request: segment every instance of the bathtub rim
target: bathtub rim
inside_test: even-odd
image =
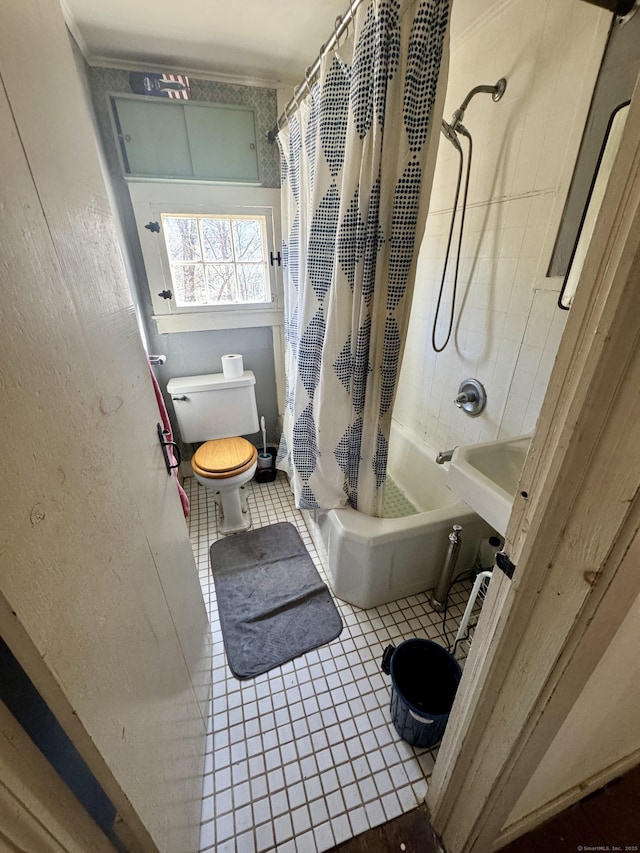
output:
[[[329,516],[337,529],[361,544],[369,544],[374,540],[396,541],[401,540],[406,534],[417,530],[428,524],[436,524],[447,521],[453,515],[463,518],[471,516],[475,518],[477,514],[463,500],[457,499],[452,503],[436,509],[426,510],[407,516],[396,518],[383,518],[368,516],[350,507],[336,508],[325,511],[319,510],[314,512]]]

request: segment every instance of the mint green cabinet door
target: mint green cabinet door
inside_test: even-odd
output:
[[[114,100],[117,111],[118,132],[125,173],[130,175],[164,177],[194,177],[183,105],[178,103],[156,102],[144,99],[118,98]]]
[[[151,98],[113,96],[112,101],[115,129],[121,155],[124,174],[128,176],[256,183],[259,179],[254,110],[250,108],[193,102],[175,102]]]
[[[255,119],[253,110],[233,107],[211,106],[193,103],[185,106],[185,117],[194,173],[194,177],[233,181],[258,181],[258,165],[256,145]]]

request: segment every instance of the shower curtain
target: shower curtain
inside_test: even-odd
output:
[[[392,407],[409,315],[417,255],[426,216],[442,114],[442,97],[436,96],[445,89],[449,0],[363,0],[356,13],[352,38],[323,58],[318,78],[278,135],[282,164],[285,303],[285,353],[286,397],[283,434],[278,455],[278,467],[289,473],[298,507],[327,509],[347,505],[373,516],[381,515]]]

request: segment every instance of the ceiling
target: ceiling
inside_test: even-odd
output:
[[[336,17],[346,11],[350,0],[244,0],[240,3],[226,0],[72,0],[60,0],[67,23],[88,62],[96,64],[122,65],[148,70],[166,70],[203,73],[207,76],[296,86],[303,79],[305,69],[314,63],[322,44],[333,34]]]

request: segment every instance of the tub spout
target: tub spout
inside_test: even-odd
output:
[[[456,448],[445,451],[440,451],[437,455],[435,460],[437,464],[442,464],[451,461],[454,452]]]

